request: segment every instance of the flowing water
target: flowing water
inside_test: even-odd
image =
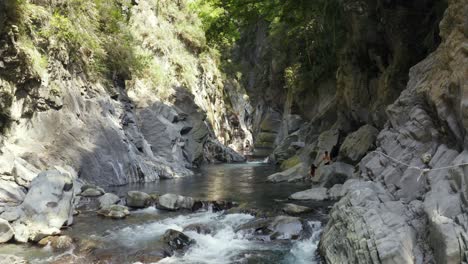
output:
[[[80,241],[80,246],[93,248],[91,254],[72,249],[65,252],[56,253],[47,248],[40,248],[32,246],[11,244],[0,247],[0,254],[5,253],[26,257],[32,263],[72,263],[149,263],[159,261],[158,263],[192,263],[209,264],[238,263],[282,263],[287,264],[318,263],[317,248],[322,225],[325,215],[320,208],[311,214],[302,216],[311,231],[299,240],[260,240],[247,233],[236,232],[236,228],[254,219],[251,214],[216,212],[209,210],[194,212],[169,212],[150,207],[142,210],[132,211],[131,215],[123,220],[104,219],[91,212],[82,213],[75,218],[75,224],[64,233]],[[238,202],[242,208],[253,208],[272,214],[280,214],[280,210],[290,194],[308,188],[309,183],[284,183],[274,184],[266,182],[266,177],[276,171],[274,167],[260,163],[208,165],[200,169],[195,176],[162,181],[154,183],[113,187],[106,190],[123,196],[128,190],[139,190],[151,193],[175,193],[203,200],[230,200]],[[211,232],[207,234],[199,234],[193,231],[183,231],[188,236],[197,242],[184,253],[163,258],[164,244],[159,240],[168,228],[181,231],[190,224],[200,224],[210,227]],[[308,206],[319,206],[313,204]]]

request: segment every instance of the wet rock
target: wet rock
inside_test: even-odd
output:
[[[365,155],[369,150],[373,148],[376,139],[379,132],[376,128],[370,125],[365,125],[360,128],[346,137],[340,149],[340,158],[353,164],[358,163]]]
[[[7,242],[13,238],[14,234],[13,229],[9,223],[9,222],[5,220],[0,218],[0,243],[4,243]]]
[[[272,232],[266,227],[272,222],[273,218],[274,217],[269,217],[271,218],[258,218],[241,225],[240,226],[236,228],[235,232],[252,232],[257,235],[268,235]]]
[[[321,187],[318,187],[299,192],[292,194],[289,198],[293,200],[306,200],[323,201],[327,199],[328,199],[328,192],[327,188]]]
[[[238,204],[234,202],[230,201],[212,201],[214,202],[210,202],[212,206],[212,210],[215,212],[221,211],[228,210],[234,207],[238,206]]]
[[[345,163],[339,162],[335,162],[329,165],[319,166],[314,177],[312,178],[312,182],[320,185],[326,188],[330,188],[336,184],[343,184],[344,182],[352,177],[354,170],[354,166]]]
[[[38,242],[39,245],[44,247],[49,245],[52,249],[57,250],[61,250],[71,248],[73,245],[73,240],[69,236],[63,235],[61,236],[49,236],[42,239]]]
[[[150,205],[151,201],[151,196],[146,193],[138,191],[129,191],[127,194],[126,200],[127,202],[127,206],[135,208],[144,208]]]
[[[313,211],[313,209],[309,207],[297,205],[296,204],[288,203],[287,205],[286,203],[282,210],[287,214],[294,215],[296,215],[306,213]]]
[[[292,239],[294,240],[299,238],[303,229],[303,224],[300,218],[288,216],[276,216],[278,217],[262,218],[253,220],[247,223],[240,226],[236,229],[236,232],[251,233],[261,240],[288,240]]]
[[[203,145],[204,152],[203,152],[205,160],[211,163],[221,163],[219,162],[225,163],[242,162],[246,161],[246,158],[229,147],[227,147],[222,144],[217,140],[213,139],[208,139],[204,146]]]
[[[162,238],[162,242],[166,244],[165,253],[167,256],[171,256],[176,252],[182,252],[186,251],[189,247],[195,243],[196,242],[188,237],[188,236],[181,232],[172,229],[168,229],[165,233]]]
[[[111,205],[111,206],[100,209],[97,213],[99,215],[115,219],[120,219],[124,218],[129,215],[130,215],[130,213],[127,207],[122,205]]]
[[[249,215],[265,218],[274,216],[274,212],[268,211],[263,211],[258,209],[250,208],[235,207],[225,211],[226,214],[251,214]]]
[[[116,195],[112,193],[106,193],[98,199],[100,208],[105,208],[115,204],[119,202],[120,200],[120,198]]]
[[[208,225],[204,224],[196,223],[195,224],[191,224],[185,227],[184,228],[183,230],[184,232],[188,231],[192,231],[196,232],[200,234],[209,234],[213,231],[211,229]]]
[[[278,183],[279,182],[289,182],[298,181],[306,178],[308,175],[304,166],[306,166],[301,162],[293,167],[284,171],[273,174],[269,176],[267,180],[270,182]]]
[[[300,218],[295,217],[283,216],[275,217],[268,227],[272,232],[270,238],[273,240],[283,239],[287,240],[292,239],[298,239],[303,229],[303,225]]]
[[[169,210],[187,209],[192,210],[193,207],[195,203],[194,199],[190,197],[187,197],[175,194],[165,194],[161,196],[160,195],[159,200],[157,207],[158,209]]]
[[[80,195],[84,197],[96,197],[100,196],[104,194],[101,190],[93,188],[88,188],[84,191],[82,191]]]

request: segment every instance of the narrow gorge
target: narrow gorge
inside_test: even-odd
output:
[[[468,0],[319,0],[315,1],[275,0],[1,0],[0,5],[0,263],[318,263],[449,264],[468,263],[468,15]]]

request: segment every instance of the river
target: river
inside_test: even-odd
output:
[[[311,233],[297,241],[283,240],[264,240],[253,239],[252,235],[236,232],[236,228],[252,220],[254,216],[244,213],[235,213],[229,214],[208,210],[196,212],[170,212],[159,210],[153,207],[134,211],[125,220],[112,220],[99,217],[93,212],[84,212],[75,217],[73,226],[63,232],[75,239],[96,245],[91,257],[83,257],[72,249],[65,252],[56,253],[47,248],[41,248],[29,245],[19,245],[11,244],[0,246],[0,253],[12,254],[24,257],[32,263],[50,263],[64,258],[69,262],[59,261],[55,263],[150,263],[157,260],[161,263],[198,263],[203,264],[246,263],[250,264],[265,263],[282,263],[286,264],[319,263],[317,248],[322,227],[326,217],[325,211],[327,205],[305,204],[317,208],[313,213],[301,216],[310,228]],[[150,193],[174,193],[203,200],[229,200],[237,202],[241,208],[253,208],[272,215],[281,214],[281,209],[290,194],[309,188],[310,184],[305,182],[293,183],[267,183],[266,177],[275,172],[275,167],[258,162],[239,164],[207,165],[198,170],[194,176],[145,184],[133,184],[125,186],[106,188],[106,191],[115,193],[123,197],[128,190],[138,190]],[[161,253],[164,245],[159,240],[167,229],[182,231],[188,224],[205,224],[213,231],[208,234],[199,234],[193,231],[183,232],[196,242],[186,253],[161,259]]]

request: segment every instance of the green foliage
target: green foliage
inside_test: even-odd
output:
[[[336,54],[345,35],[343,21],[341,21],[343,9],[340,0],[261,0],[257,1],[245,0],[196,0],[192,5],[193,9],[197,11],[202,20],[208,41],[212,45],[228,50],[241,36],[241,32],[245,33],[250,28],[254,27],[260,21],[265,21],[270,25],[268,34],[274,54],[272,56],[281,61],[286,61],[284,67],[298,63],[301,65],[299,75],[313,82],[332,74],[336,68]]]

